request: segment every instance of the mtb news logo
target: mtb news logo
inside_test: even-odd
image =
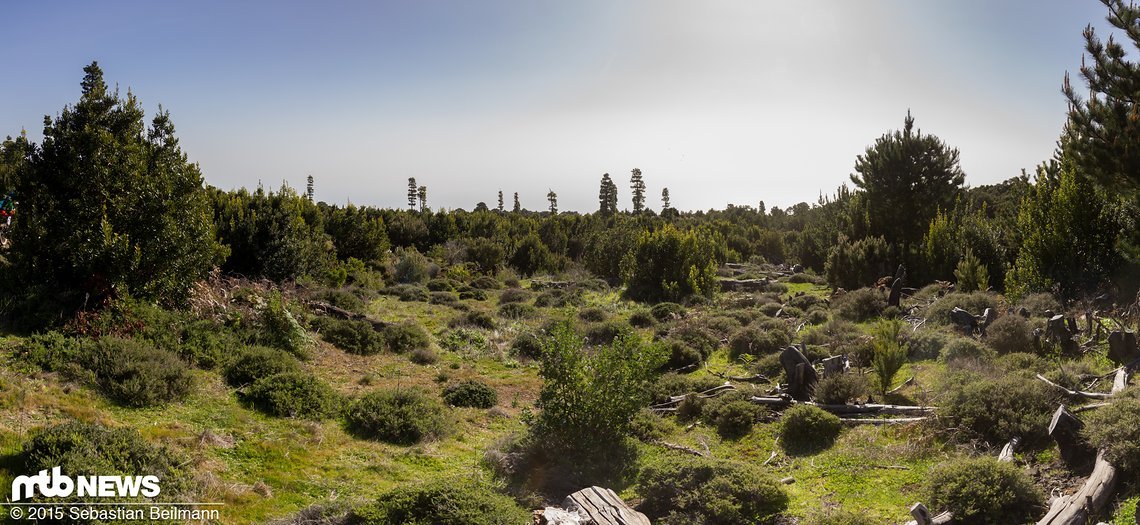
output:
[[[42,470],[37,474],[32,476],[20,475],[13,480],[11,490],[11,501],[14,502],[39,495],[50,498],[61,498],[76,495],[82,497],[136,497],[141,496],[151,498],[158,496],[161,491],[158,477],[153,475],[141,476],[78,476],[74,478],[63,474],[58,466],[50,470]]]

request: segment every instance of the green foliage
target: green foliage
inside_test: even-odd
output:
[[[490,330],[496,329],[496,322],[493,316],[488,312],[480,310],[473,310],[463,315],[460,319],[456,321],[455,325],[463,325]]]
[[[324,227],[335,247],[337,258],[343,260],[354,258],[367,263],[383,261],[389,248],[389,241],[383,219],[375,209],[361,208],[349,204],[343,208],[335,206],[324,208]]]
[[[842,236],[829,250],[825,265],[825,274],[828,282],[835,287],[840,287],[850,290],[873,285],[880,278],[886,275],[893,275],[893,270],[890,266],[890,252],[888,244],[883,237],[870,237],[853,241]]]
[[[537,316],[538,312],[534,305],[519,303],[508,303],[500,306],[498,312],[500,316],[510,319],[529,319]]]
[[[423,255],[413,248],[401,249],[397,251],[398,262],[395,267],[395,278],[397,282],[406,284],[423,283],[427,282],[438,269],[434,264]]]
[[[259,379],[282,373],[300,372],[300,364],[295,357],[288,353],[278,349],[258,346],[243,347],[225,366],[223,376],[227,383],[235,387],[239,387],[250,384]]]
[[[975,256],[972,249],[967,248],[963,257],[955,269],[954,274],[956,281],[956,289],[961,292],[967,293],[977,291],[986,291],[989,287],[989,275],[988,270],[984,264]]]
[[[886,306],[886,299],[883,293],[873,288],[861,288],[856,290],[850,291],[835,298],[832,302],[832,309],[839,318],[855,322],[864,322],[879,316]]]
[[[947,334],[934,330],[925,329],[910,333],[907,337],[907,346],[910,352],[911,357],[918,360],[931,359],[935,359],[940,356],[943,348],[947,345],[951,338]]]
[[[948,146],[937,137],[914,129],[914,120],[908,111],[903,130],[885,134],[857,158],[851,179],[857,188],[865,192],[868,221],[872,235],[881,235],[895,243],[906,245],[920,242],[928,224],[939,209],[950,209],[964,182],[964,174],[960,168],[958,150]]]
[[[64,371],[67,366],[80,362],[81,356],[81,348],[79,339],[68,337],[56,331],[51,331],[41,334],[36,334],[22,341],[16,349],[15,355],[27,362],[40,367],[48,371]]]
[[[1018,315],[1007,315],[996,318],[987,329],[985,340],[986,344],[1001,354],[1020,352],[1033,352],[1033,341],[1032,328],[1026,319]]]
[[[212,189],[212,199],[219,240],[230,247],[231,253],[222,267],[226,271],[253,277],[264,277],[277,281],[295,280],[305,276],[321,276],[331,267],[335,259],[328,236],[324,230],[320,210],[311,202],[284,183],[278,192],[266,191],[260,185],[252,194],[245,189],[229,192]]]
[[[1105,450],[1105,458],[1111,463],[1131,473],[1134,478],[1140,473],[1140,394],[1140,390],[1133,386],[1131,396],[1118,396],[1110,405],[1094,411],[1088,416],[1082,431],[1085,436],[1094,447]]]
[[[942,350],[939,357],[941,361],[948,363],[952,363],[956,361],[980,361],[984,362],[991,361],[995,356],[993,351],[972,338],[958,337],[949,342]]]
[[[872,330],[873,338],[872,344],[874,349],[873,357],[871,363],[874,372],[879,381],[880,393],[884,394],[891,388],[894,378],[898,371],[906,363],[908,350],[905,343],[900,343],[902,321],[894,319],[878,321]]]
[[[629,296],[636,300],[668,300],[675,301],[691,295],[712,296],[718,289],[716,269],[723,261],[717,254],[724,250],[724,239],[719,233],[708,231],[680,231],[669,223],[656,231],[643,233],[634,246],[621,262],[622,274]]]
[[[1033,316],[1046,317],[1048,312],[1061,313],[1061,305],[1058,300],[1049,293],[1038,293],[1028,294],[1022,297],[1019,306],[1025,308]]]
[[[595,307],[583,308],[578,313],[578,317],[584,321],[593,322],[600,322],[604,321],[608,318],[608,314],[604,309]]]
[[[814,406],[808,405],[796,405],[784,412],[781,419],[779,438],[781,446],[790,454],[810,454],[830,447],[838,436],[842,428],[842,424],[838,417]]]
[[[706,402],[702,410],[702,418],[710,422],[722,438],[731,439],[738,439],[750,433],[755,422],[764,411],[762,408],[738,396],[723,395]]]
[[[602,323],[595,323],[588,326],[586,330],[586,338],[589,344],[594,345],[604,345],[612,343],[615,339],[630,331],[630,327],[625,323],[617,321],[611,321]]]
[[[948,374],[940,386],[943,393],[937,404],[940,408],[937,420],[940,426],[952,432],[949,436],[958,441],[981,439],[993,446],[999,446],[1013,437],[1021,437],[1025,443],[1039,443],[1045,439],[1049,421],[1059,399],[1057,393],[1042,382],[1030,379],[1021,374],[1000,374],[996,378],[974,372],[960,371]]]
[[[102,392],[110,398],[123,405],[137,407],[155,406],[171,402],[185,400],[190,394],[195,384],[189,366],[176,355],[170,352],[158,349],[137,340],[106,337],[93,341],[85,339],[79,364],[92,373]]]
[[[401,323],[389,325],[384,328],[383,335],[384,340],[389,350],[396,353],[404,353],[411,350],[422,348],[426,348],[430,346],[430,338],[426,330],[421,326],[413,321],[409,321]]]
[[[411,445],[427,439],[434,439],[444,436],[450,429],[451,423],[445,406],[436,398],[422,391],[413,389],[381,390],[366,395],[352,404],[346,416],[349,431],[360,437],[379,440],[400,445]]]
[[[805,525],[878,525],[879,522],[870,516],[863,512],[841,508],[826,508],[811,514],[810,513],[802,523]]]
[[[331,387],[313,375],[301,372],[285,372],[257,379],[245,392],[245,399],[259,409],[271,415],[318,420],[334,416],[339,410],[341,399]]]
[[[268,298],[265,305],[259,312],[259,319],[261,326],[260,338],[264,344],[287,351],[300,358],[307,358],[309,348],[312,342],[305,330],[286,307],[286,303],[279,292],[274,292]]]
[[[442,479],[420,485],[400,486],[380,496],[376,502],[356,509],[350,515],[351,522],[360,525],[519,525],[529,521],[530,513],[516,504],[511,498],[494,492],[490,487],[467,480],[450,480]]]
[[[360,355],[371,355],[381,352],[385,345],[384,334],[376,331],[370,322],[363,320],[352,320],[322,317],[314,324],[319,328],[322,339],[347,352]]]
[[[510,260],[511,266],[516,269],[523,275],[529,276],[541,271],[550,271],[554,269],[555,263],[553,256],[537,234],[533,233],[522,238],[515,248]]]
[[[814,391],[815,398],[820,402],[826,404],[844,404],[858,400],[865,399],[869,390],[868,382],[865,376],[859,373],[845,373],[830,376],[819,380]]]
[[[499,303],[502,304],[526,302],[530,299],[530,293],[524,290],[516,288],[511,288],[503,291],[499,297]]]
[[[949,510],[954,516],[956,521],[982,525],[1002,525],[1012,523],[1024,523],[1037,517],[1045,496],[1021,467],[1009,462],[1002,462],[993,457],[983,457],[955,460],[937,466],[928,479],[925,488],[927,503],[932,510]]]
[[[784,510],[788,503],[788,496],[771,476],[754,464],[717,459],[702,458],[685,455],[668,454],[642,468],[638,478],[638,491],[644,500],[638,508],[656,523],[706,525],[723,524],[757,524]]]
[[[521,333],[512,341],[511,348],[512,354],[529,359],[540,359],[542,355],[542,342],[538,337],[531,333]]]
[[[735,332],[729,340],[729,353],[731,358],[737,359],[744,355],[759,357],[770,354],[777,353],[790,344],[790,337],[785,330],[764,330],[754,327],[744,327]]]
[[[658,321],[664,322],[672,319],[676,317],[684,317],[686,313],[686,308],[679,304],[671,302],[662,302],[654,305],[650,310],[653,317]]]
[[[985,292],[975,292],[971,293],[950,293],[937,300],[927,308],[925,313],[928,321],[935,325],[951,325],[950,312],[956,307],[961,308],[975,315],[981,315],[986,308],[997,309],[997,303],[996,296]]]
[[[674,339],[667,339],[659,343],[668,357],[666,361],[662,366],[663,370],[683,370],[691,371],[700,365],[704,358],[700,351],[691,347],[682,341]]]
[[[657,346],[644,344],[636,334],[626,333],[609,345],[597,347],[590,353],[582,351],[581,342],[568,322],[559,322],[544,343],[540,372],[543,382],[536,405],[540,412],[531,424],[531,432],[538,442],[552,451],[563,451],[574,457],[588,455],[594,442],[620,442],[628,433],[631,418],[647,403],[653,372],[664,361]]]
[[[498,402],[498,396],[495,390],[485,383],[478,380],[467,380],[447,386],[442,393],[443,399],[451,406],[461,407],[490,408]]]
[[[980,209],[970,209],[976,203],[959,200],[952,211],[940,210],[931,222],[924,238],[921,250],[922,264],[910,269],[912,282],[959,279],[955,276],[956,266],[961,266],[962,255],[967,252],[971,253],[973,261],[961,270],[966,273],[967,283],[979,281],[983,271],[991,285],[1002,285],[1007,261],[1005,246],[1015,241],[1008,238],[1010,232],[1003,228],[1004,224],[988,217],[995,212],[982,203]],[[959,291],[972,291],[959,284]]]
[[[502,283],[493,277],[489,276],[480,276],[473,280],[471,284],[474,288],[484,290],[492,290],[502,288]]]

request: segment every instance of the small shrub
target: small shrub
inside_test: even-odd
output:
[[[609,321],[611,322],[592,324],[586,331],[586,338],[591,345],[603,345],[608,344],[624,333],[630,331],[627,324],[616,321]]]
[[[774,381],[778,382],[780,377],[784,373],[784,369],[779,357],[779,353],[774,353],[763,356],[756,360],[753,369],[758,373]]]
[[[657,323],[656,319],[648,309],[638,309],[631,313],[629,319],[629,323],[632,327],[639,328],[651,328]]]
[[[433,275],[431,274],[438,272],[438,268],[426,257],[414,249],[402,250],[397,254],[399,259],[395,266],[395,278],[397,282],[406,284],[411,283],[424,283]]]
[[[844,404],[866,398],[869,388],[868,382],[865,376],[859,373],[843,373],[821,379],[815,386],[814,395],[819,402],[826,404]]]
[[[509,288],[502,292],[499,297],[499,304],[502,305],[512,303],[519,303],[528,301],[530,298],[530,294],[524,290],[516,288]]]
[[[487,295],[484,290],[478,289],[472,289],[468,290],[463,290],[459,292],[459,300],[467,300],[484,301],[487,299]]]
[[[740,329],[742,325],[741,321],[734,317],[726,315],[718,315],[702,319],[700,323],[710,334],[719,339],[727,338]]]
[[[953,429],[952,438],[962,442],[980,438],[992,446],[999,446],[1015,436],[1021,437],[1026,444],[1044,442],[1051,415],[1060,399],[1054,390],[1040,381],[1032,380],[1021,374],[1003,374],[992,379],[976,372],[960,371],[948,374],[941,384],[942,398],[938,401],[939,411],[938,424],[948,430]]]
[[[946,325],[951,324],[950,313],[955,307],[961,308],[975,315],[981,315],[986,308],[997,308],[997,301],[994,295],[984,292],[975,292],[971,293],[954,293],[948,294],[936,301],[927,308],[926,315],[928,322],[938,325]]]
[[[224,377],[227,383],[234,387],[238,387],[252,383],[256,380],[278,374],[296,372],[300,372],[300,364],[292,355],[284,351],[268,347],[254,346],[240,349],[236,356],[228,362],[224,369]]]
[[[389,350],[396,353],[403,353],[412,350],[422,348],[426,348],[430,346],[430,338],[427,332],[418,324],[411,321],[402,323],[389,325],[384,328],[383,336],[386,344]]]
[[[805,310],[822,303],[827,302],[818,296],[810,294],[804,294],[791,297],[787,303],[790,306]]]
[[[814,307],[809,309],[806,315],[803,319],[805,322],[811,325],[818,325],[826,323],[829,319],[829,315],[826,310],[818,307]]]
[[[1053,368],[1049,362],[1037,355],[1028,353],[1017,353],[1016,352],[1001,356],[998,360],[998,364],[1007,372],[1020,372],[1045,373],[1049,371]]]
[[[663,438],[668,434],[672,427],[668,420],[648,409],[644,409],[635,414],[631,422],[630,431],[631,435],[643,442],[652,442]]]
[[[756,465],[735,461],[669,454],[643,468],[638,477],[638,492],[644,498],[638,509],[656,523],[755,523],[779,513],[787,507],[789,499],[775,480]]]
[[[961,292],[967,293],[977,291],[986,291],[989,287],[989,275],[988,270],[983,261],[976,257],[971,249],[967,248],[962,260],[957,265],[954,271],[954,275],[956,280],[956,289]]]
[[[539,338],[533,334],[529,333],[522,333],[513,340],[511,347],[512,354],[523,358],[535,360],[541,358],[542,352],[542,344]]]
[[[102,392],[110,398],[126,406],[140,407],[153,406],[186,399],[192,391],[193,381],[189,366],[178,356],[168,351],[158,349],[138,340],[105,337],[97,340],[84,342],[80,364],[93,373]]]
[[[1062,308],[1058,300],[1052,295],[1048,293],[1036,293],[1027,295],[1021,299],[1019,306],[1024,308],[1029,311],[1032,316],[1041,317],[1045,317],[1047,312],[1060,313]]]
[[[314,295],[314,299],[325,302],[342,309],[357,313],[363,313],[365,306],[364,301],[357,295],[345,289],[325,289]]]
[[[370,322],[363,320],[354,320],[327,318],[321,318],[318,324],[322,338],[326,341],[347,352],[359,355],[372,355],[384,350],[384,338],[383,334],[374,330]]]
[[[405,284],[401,284],[387,289],[386,293],[397,296],[402,302],[427,302],[431,299],[429,293],[424,287]]]
[[[683,317],[686,313],[686,309],[679,304],[670,302],[661,302],[653,306],[650,311],[653,317],[659,321],[663,322],[674,318]]]
[[[797,284],[808,283],[818,285],[826,284],[826,280],[823,277],[806,273],[796,273],[784,279],[787,282]]]
[[[818,452],[831,446],[839,434],[842,428],[842,424],[838,417],[814,406],[808,405],[796,405],[784,412],[780,427],[780,445],[790,454],[801,454]]]
[[[941,354],[942,350],[947,344],[950,341],[951,337],[941,332],[933,330],[923,330],[910,333],[907,337],[907,342],[911,357],[918,360],[929,359],[937,359]]]
[[[809,514],[802,523],[804,525],[878,525],[880,522],[863,512],[856,511],[842,508],[826,508]]]
[[[683,321],[668,331],[668,338],[679,341],[691,348],[699,352],[703,360],[706,358],[720,345],[720,340],[711,334],[700,325],[696,323]]]
[[[25,361],[40,367],[47,371],[61,371],[68,365],[76,362],[80,359],[81,347],[78,339],[65,336],[57,331],[50,331],[46,333],[33,335],[19,344],[15,354]]]
[[[1133,387],[1130,396],[1120,396],[1110,405],[1092,412],[1083,428],[1083,432],[1090,444],[1106,451],[1106,459],[1111,463],[1135,475],[1140,473],[1140,395],[1140,391]]]
[[[478,277],[471,282],[471,286],[477,289],[484,290],[495,290],[502,287],[502,283],[493,277],[487,275]]]
[[[436,292],[452,292],[456,291],[458,283],[450,279],[436,278],[428,281],[426,286],[429,291]]]
[[[578,316],[581,320],[591,322],[600,322],[604,321],[609,317],[606,311],[597,307],[591,307],[589,308],[585,308],[579,311]]]
[[[702,417],[712,423],[721,437],[729,439],[736,439],[744,436],[751,432],[753,425],[763,412],[762,408],[738,396],[725,395],[708,401],[702,411]]]
[[[941,360],[948,363],[959,360],[968,360],[987,361],[992,360],[995,356],[993,351],[975,340],[971,338],[958,337],[945,346],[942,351],[940,357]]]
[[[181,334],[181,344],[177,346],[177,352],[185,358],[190,360],[200,368],[208,370],[217,368],[224,362],[230,350],[238,343],[232,333],[210,320],[197,320],[186,325]]]
[[[445,406],[435,398],[419,390],[413,389],[379,391],[368,394],[352,404],[347,414],[346,419],[349,431],[362,438],[378,440],[400,445],[411,445],[427,439],[432,439],[444,436],[450,425]]]
[[[679,374],[674,372],[668,372],[661,375],[651,388],[653,403],[665,402],[669,397],[697,392],[702,392],[721,385],[722,381],[715,377],[709,375],[697,377]]]
[[[436,305],[455,305],[459,300],[458,293],[447,291],[435,291],[429,293],[429,303]]]
[[[350,522],[359,525],[515,525],[530,522],[530,513],[520,507],[509,497],[497,493],[489,487],[466,479],[458,480],[441,480],[414,486],[400,486],[380,496],[376,502],[353,510],[349,518]]]
[[[512,319],[528,319],[537,316],[538,312],[534,306],[528,304],[516,303],[508,303],[500,306],[498,312],[501,317]]]
[[[490,408],[496,404],[498,400],[497,392],[481,380],[466,380],[446,387],[442,394],[443,399],[451,406],[460,407]]]
[[[947,510],[953,513],[956,521],[982,525],[1000,525],[1032,521],[1040,512],[1041,503],[1046,498],[1022,468],[1012,463],[999,461],[992,457],[985,456],[976,458],[956,460],[937,466],[929,477],[926,485],[927,503],[932,509]]]
[[[419,365],[427,365],[436,363],[439,359],[438,354],[430,348],[417,348],[409,353],[408,358],[412,363]]]
[[[877,290],[869,288],[861,288],[836,297],[832,302],[832,309],[838,317],[854,322],[862,322],[878,317],[887,304],[883,293]]]
[[[987,345],[995,350],[1000,354],[1019,352],[1033,352],[1033,341],[1032,330],[1028,320],[1018,315],[1003,315],[992,322],[986,331],[985,341]]]
[[[319,420],[336,415],[341,400],[331,387],[314,376],[303,372],[287,372],[257,379],[245,392],[245,399],[259,409],[271,415]]]
[[[784,330],[765,331],[754,327],[743,327],[729,339],[729,353],[731,358],[736,359],[743,355],[762,356],[777,353],[792,342]]]
[[[884,394],[890,389],[896,374],[906,362],[907,350],[905,344],[900,344],[900,334],[902,326],[902,322],[896,319],[879,321],[874,327],[872,345],[874,349],[872,361],[872,367],[879,382],[880,392]]]
[[[451,324],[455,325],[463,325],[490,330],[495,329],[496,325],[494,317],[489,312],[478,310],[468,312]]]
[[[668,359],[662,366],[662,370],[679,370],[684,369],[690,371],[700,365],[703,360],[701,353],[697,350],[688,346],[684,342],[673,339],[667,339],[661,343],[665,350]]]
[[[260,310],[261,338],[263,343],[289,352],[302,359],[306,359],[311,342],[303,327],[297,321],[286,307],[285,301],[279,293],[273,293],[268,299],[265,306]]]

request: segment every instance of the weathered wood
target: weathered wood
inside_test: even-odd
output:
[[[911,515],[916,519],[908,522],[907,525],[950,525],[954,523],[953,516],[948,512],[944,512],[932,517],[926,506],[921,503],[915,503],[910,510]]]
[[[971,334],[978,329],[978,318],[973,314],[965,310],[955,306],[950,312],[949,315],[952,322],[964,331]]]
[[[1097,393],[1071,390],[1063,386],[1049,380],[1040,374],[1036,374],[1036,378],[1051,386],[1061,390],[1071,397],[1080,397],[1089,399],[1104,400],[1110,398],[1112,394],[1110,393]]]
[[[1080,431],[1083,427],[1083,423],[1077,417],[1067,410],[1062,404],[1054,413],[1048,428],[1048,434],[1057,444],[1063,460],[1070,466],[1078,465],[1087,460],[1092,451],[1083,441],[1080,436]]]
[[[1005,445],[999,454],[998,459],[999,461],[1008,462],[1012,462],[1014,458],[1014,454],[1021,441],[1019,437],[1014,437]]]
[[[593,486],[568,495],[563,503],[563,507],[585,518],[584,523],[590,523],[589,519],[597,525],[651,525],[649,519],[643,514],[628,506],[611,489]]]
[[[1117,330],[1110,333],[1108,337],[1109,348],[1108,352],[1108,356],[1115,364],[1120,365],[1130,362],[1136,359],[1140,358],[1140,348],[1137,347],[1137,340],[1135,332],[1127,331]]]
[[[706,453],[693,448],[658,439],[651,442],[668,449],[683,452],[702,457],[706,457]]]
[[[809,401],[814,390],[818,377],[814,368],[806,357],[796,347],[787,347],[780,355],[779,359],[786,373],[788,384],[788,390],[793,399],[800,401]]]
[[[840,355],[822,359],[820,362],[823,369],[823,377],[825,378],[843,374],[848,372],[850,369],[849,361],[846,355]]]
[[[798,402],[791,398],[783,396],[752,396],[747,399],[752,403],[771,406],[787,406],[795,404],[800,404],[814,406],[837,415],[858,414],[906,415],[927,415],[935,412],[935,407],[875,404],[824,404],[813,402]]]
[[[343,319],[352,320],[362,320],[370,323],[374,331],[382,331],[387,325],[387,323],[372,319],[362,314],[349,311],[321,301],[306,301],[305,304],[312,309],[328,315],[332,315]]]
[[[868,418],[846,417],[840,417],[840,421],[848,425],[887,425],[908,424],[923,421],[929,418],[924,416],[922,417],[892,418],[882,419],[884,418]]]
[[[731,382],[732,381],[754,383],[772,383],[771,379],[759,373],[749,376],[733,376],[718,372],[710,372],[711,374]]]
[[[888,297],[888,306],[893,306],[898,307],[900,304],[902,289],[904,285],[906,276],[906,270],[904,265],[900,264],[897,271],[894,279],[891,285]]]

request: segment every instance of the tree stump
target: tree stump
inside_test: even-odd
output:
[[[967,311],[958,307],[954,307],[950,312],[949,315],[952,322],[964,331],[972,335],[978,329],[978,318],[974,315]]]
[[[626,504],[610,489],[593,486],[568,495],[562,504],[569,511],[578,513],[583,519],[582,524],[611,525],[651,525],[649,519],[643,514],[633,509]]]
[[[802,352],[794,347],[789,347],[780,354],[780,361],[785,370],[789,386],[788,391],[792,398],[798,401],[810,401],[818,377],[814,368]]]
[[[1109,348],[1108,353],[1108,357],[1117,365],[1123,365],[1140,358],[1140,350],[1137,346],[1137,340],[1135,332],[1117,330],[1110,333],[1108,337]]]
[[[902,289],[904,285],[906,276],[906,270],[904,265],[900,264],[890,288],[890,292],[888,298],[888,306],[893,306],[898,307],[900,303]]]
[[[850,370],[850,366],[849,361],[846,355],[840,355],[827,358],[820,361],[823,367],[823,377],[825,378],[843,374]]]
[[[1080,438],[1080,431],[1084,424],[1062,404],[1055,412],[1048,428],[1048,434],[1057,444],[1063,460],[1071,467],[1083,464],[1092,456],[1093,450]]]

